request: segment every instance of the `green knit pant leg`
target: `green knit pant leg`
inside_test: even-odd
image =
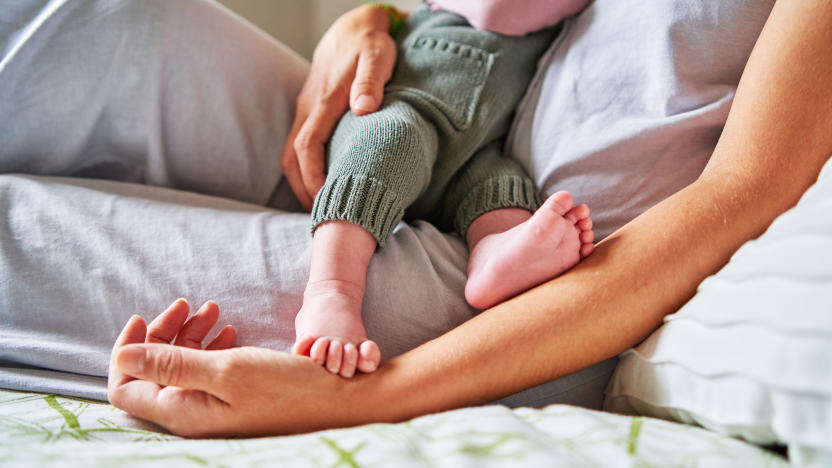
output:
[[[458,223],[466,230],[471,221],[485,210],[522,203],[533,210],[534,189],[531,183],[523,180],[522,169],[499,156],[499,151],[479,149],[491,141],[501,140],[508,131],[512,113],[536,69],[535,61],[551,41],[556,31],[548,30],[517,39],[471,28],[463,18],[452,14],[423,10],[412,15],[399,38],[399,57],[393,77],[386,87],[382,110],[359,118],[349,113],[342,118],[328,147],[329,171],[325,185],[316,198],[312,214],[312,232],[322,221],[345,220],[366,228],[382,248],[393,228],[403,218],[405,208],[409,217],[441,221],[447,193],[466,206],[465,213],[476,213],[471,220]],[[450,187],[456,179],[462,186],[461,192],[484,192],[467,200]],[[474,200],[490,200],[496,198],[496,202],[479,203]],[[449,230],[453,223],[441,227]]]
[[[521,208],[534,212],[540,207],[541,201],[535,185],[525,172],[515,161],[503,156],[500,141],[487,146],[477,152],[468,162],[447,188],[443,210],[443,225],[453,225],[455,232],[465,239],[468,229],[473,221],[486,212],[503,208]]]
[[[312,211],[312,233],[321,222],[343,220],[363,227],[374,236],[380,247],[384,246],[393,228],[402,218],[405,210],[428,187],[438,148],[436,129],[426,118],[407,103],[386,98],[380,111],[360,117],[348,112],[339,123],[328,146],[328,172],[325,184],[315,199]]]

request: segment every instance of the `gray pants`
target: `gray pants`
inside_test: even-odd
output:
[[[294,316],[300,306],[310,258],[309,215],[289,212],[296,204],[279,169],[279,156],[293,116],[294,101],[309,67],[301,58],[214,3],[201,0],[0,0],[0,273],[0,387],[105,399],[106,372],[112,341],[132,313],[151,319],[177,297],[187,297],[195,307],[209,298],[220,303],[224,323],[232,323],[239,331],[238,343],[288,350],[294,339]],[[385,358],[401,353],[456,327],[474,314],[463,299],[467,251],[460,241],[423,222],[397,225],[387,247],[374,257],[369,270],[363,317],[369,336],[378,342]],[[573,403],[598,408],[613,360],[509,398],[511,404]]]

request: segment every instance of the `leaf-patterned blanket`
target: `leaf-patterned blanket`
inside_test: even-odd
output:
[[[217,467],[255,466],[306,467],[488,467],[492,466],[523,467],[555,466],[560,467],[789,467],[788,462],[780,456],[755,446],[694,427],[648,418],[623,416],[556,404],[540,410],[523,408],[511,410],[500,406],[470,408],[421,417],[401,424],[379,424],[293,436],[241,439],[187,440],[164,433],[161,429],[136,419],[107,404],[51,395],[24,393],[0,390],[0,467],[132,467],[136,466]]]

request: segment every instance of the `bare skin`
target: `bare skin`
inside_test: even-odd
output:
[[[588,207],[584,205],[574,206],[569,192],[558,192],[547,199],[536,213],[521,209],[497,209],[478,217],[472,224],[466,236],[470,253],[465,294],[468,301],[473,307],[488,308],[561,273],[572,267],[592,251],[594,235]],[[310,278],[305,291],[303,304],[295,319],[296,339],[292,353],[309,357],[332,373],[348,378],[358,371],[365,373],[374,372],[381,360],[380,349],[374,341],[368,339],[361,317],[361,310],[369,263],[377,244],[372,235],[362,227],[343,221],[331,221],[320,225],[314,235]]]
[[[314,234],[310,277],[305,291],[303,304],[295,319],[296,337],[293,354],[308,356],[331,372],[346,377],[352,377],[357,369],[363,372],[372,372],[377,368],[381,358],[380,350],[375,342],[368,340],[361,318],[361,309],[366,281],[366,271],[377,243],[372,235],[360,226],[343,221],[334,221],[321,224]]]
[[[832,4],[824,0],[806,0],[799,2],[777,2],[747,64],[722,136],[702,176],[694,183],[650,209],[596,246],[595,253],[561,276],[493,308],[440,337],[382,364],[376,372],[347,380],[335,378],[308,359],[258,348],[235,348],[211,352],[162,344],[145,344],[144,321],[132,318],[114,347],[110,376],[109,398],[115,406],[183,435],[278,434],[385,421],[399,421],[418,415],[485,402],[567,374],[617,354],[638,343],[661,324],[662,319],[690,298],[703,278],[719,269],[744,242],[761,234],[776,216],[794,205],[832,154],[832,121],[826,117],[832,105],[832,28]]]
[[[382,101],[384,84],[390,79],[396,59],[396,46],[389,33],[390,19],[382,7],[365,5],[341,16],[326,33],[315,50],[313,62],[322,66],[312,68],[297,100],[296,116],[281,157],[281,168],[297,198],[307,211],[311,211],[314,198],[325,182],[325,145],[341,117],[348,110],[352,110],[357,116],[376,111]]]
[[[337,25],[327,33],[316,50],[316,61],[337,64],[332,74],[319,74],[314,67],[298,99],[297,115],[281,159],[281,166],[299,201],[308,211],[324,182],[324,145],[340,117],[350,107],[358,116],[374,111],[381,101],[384,83],[390,78],[395,60],[395,46],[388,34],[389,18],[379,7],[365,6],[339,19]],[[588,209],[584,204],[573,208],[571,197],[561,200],[562,194],[555,195],[567,209],[551,210],[552,203],[534,217],[527,210],[501,209],[487,213],[473,222],[466,238],[471,254],[465,295],[471,306],[485,309],[557,275],[571,267],[592,251],[594,236]],[[360,317],[368,264],[377,244],[366,230],[342,221],[331,221],[320,226],[315,232],[310,279],[304,294],[304,303],[295,320],[296,340],[292,350],[293,354],[307,356],[334,374],[351,377],[357,372],[373,372],[380,364],[381,354],[377,344],[368,338]],[[344,61],[338,59],[355,36],[368,42],[363,51]],[[517,264],[527,264],[535,258],[534,267],[517,269]],[[342,30],[355,31],[352,35],[341,34]]]
[[[588,206],[584,205],[573,206],[572,196],[566,191],[554,193],[534,214],[524,210],[512,209],[497,210],[482,215],[473,222],[466,236],[470,253],[465,294],[467,302],[477,308],[486,309],[558,275],[572,267],[593,251],[594,234]]]

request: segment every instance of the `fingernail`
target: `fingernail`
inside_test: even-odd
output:
[[[366,111],[374,110],[376,106],[376,100],[371,96],[365,94],[360,96],[354,101],[354,106],[357,110],[361,110]]]
[[[126,374],[131,375],[139,374],[143,371],[146,359],[146,351],[140,347],[125,347],[118,353],[117,360],[117,366],[119,370]]]

